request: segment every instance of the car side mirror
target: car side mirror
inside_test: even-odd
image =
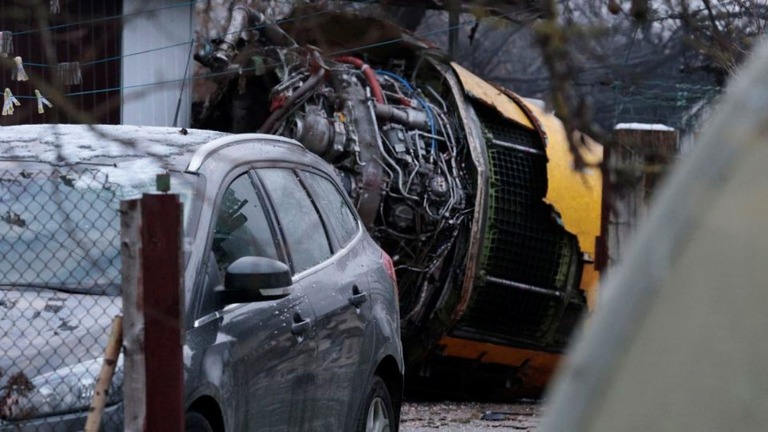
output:
[[[223,304],[242,303],[277,299],[289,295],[292,291],[292,279],[289,267],[280,261],[264,257],[246,256],[238,259],[227,267],[223,289],[218,289],[216,293],[219,299]]]

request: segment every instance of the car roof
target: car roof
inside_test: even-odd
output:
[[[205,144],[230,134],[207,130],[144,126],[114,125],[79,125],[65,124],[61,125],[42,124],[3,127],[0,134],[0,161],[12,161],[37,162],[66,165],[83,163],[110,164],[145,158],[149,156],[161,160],[163,165],[170,169],[182,170],[186,167],[196,150]]]
[[[260,134],[232,134],[208,130],[150,126],[108,125],[38,124],[3,127],[0,136],[0,166],[5,162],[41,163],[58,166],[85,165],[129,166],[133,169],[148,168],[155,171],[159,167],[168,170],[197,172],[205,161],[213,155],[239,145],[251,160],[287,160],[308,164],[331,172],[330,166],[294,140],[279,136]],[[257,151],[252,147],[258,146]]]

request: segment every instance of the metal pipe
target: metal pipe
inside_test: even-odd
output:
[[[415,128],[425,131],[431,131],[428,118],[425,114],[418,110],[411,108],[403,107],[399,107],[377,103],[374,106],[374,111],[376,116],[380,121],[397,123],[408,127]]]
[[[494,283],[501,285],[519,289],[525,291],[532,292],[538,294],[556,297],[561,298],[564,296],[564,293],[558,291],[554,291],[539,287],[506,280],[489,276],[486,276],[486,281]]]
[[[544,156],[546,154],[543,152],[538,150],[512,143],[507,142],[502,140],[493,139],[492,144],[497,146],[504,147],[520,151],[532,154]]]

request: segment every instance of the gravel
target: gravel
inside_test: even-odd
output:
[[[404,402],[402,409],[400,432],[412,432],[433,431],[437,429],[455,431],[482,431],[486,430],[527,431],[533,432],[537,428],[541,412],[541,408],[537,401],[524,401],[515,403],[444,402]]]

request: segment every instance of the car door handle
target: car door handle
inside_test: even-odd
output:
[[[362,292],[355,284],[353,287],[353,295],[349,299],[350,304],[356,307],[358,307],[367,301],[367,292]]]
[[[310,327],[310,319],[302,319],[300,315],[296,313],[293,318],[294,322],[292,325],[291,330],[294,335],[300,335],[306,332]]]

